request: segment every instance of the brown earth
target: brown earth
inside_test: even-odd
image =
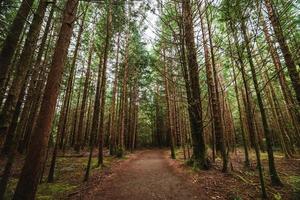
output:
[[[131,158],[120,165],[114,168],[111,175],[106,177],[102,182],[86,195],[82,195],[83,199],[108,200],[176,200],[209,199],[204,192],[196,188],[193,183],[175,170],[170,164],[166,151],[162,150],[145,150],[137,153]]]
[[[169,150],[164,150],[152,149],[150,150],[141,150],[128,155],[127,159],[114,162],[113,166],[101,168],[103,170],[96,170],[90,181],[81,187],[81,188],[70,195],[65,199],[73,199],[116,200],[188,200],[197,199],[201,200],[212,199],[244,200],[251,199],[260,199],[261,195],[258,178],[255,167],[254,161],[250,169],[243,168],[243,161],[241,151],[231,157],[231,169],[229,173],[221,173],[221,161],[218,159],[213,165],[210,170],[195,170],[185,164],[184,163],[182,152],[178,151],[176,160],[170,159]],[[296,158],[288,160],[279,155],[276,159],[277,166],[284,184],[282,188],[271,187],[266,169],[265,176],[269,199],[299,199],[293,193],[293,188],[290,182],[290,177],[299,177],[300,160]],[[263,163],[266,168],[267,164],[264,159]]]

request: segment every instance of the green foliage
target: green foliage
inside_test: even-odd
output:
[[[72,190],[76,188],[76,186],[65,183],[46,183],[39,185],[37,194],[36,198],[39,200],[53,199],[53,200],[58,198],[59,196],[64,195]]]
[[[294,175],[293,176],[289,176],[288,179],[288,183],[291,184],[294,194],[294,198],[297,199],[299,199],[300,197],[300,176]]]
[[[274,194],[274,199],[277,200],[282,200],[282,198],[280,194],[279,193],[275,193],[277,194]]]
[[[115,154],[117,158],[123,158],[124,154],[124,149],[120,147],[117,147],[116,150]]]

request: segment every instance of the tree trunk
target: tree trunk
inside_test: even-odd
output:
[[[189,0],[185,0],[182,2],[183,12],[184,30],[185,42],[187,49],[187,56],[189,71],[188,71],[190,79],[191,89],[191,97],[189,103],[189,113],[191,125],[191,129],[193,146],[193,162],[196,167],[204,168],[206,169],[209,167],[207,158],[206,147],[204,139],[203,127],[202,114],[202,109],[200,92],[198,66],[197,59],[197,55],[195,46],[193,25],[193,21],[191,8],[191,4]]]
[[[172,159],[176,159],[175,154],[175,136],[174,123],[174,118],[173,118],[175,114],[173,111],[173,107],[171,101],[170,93],[169,80],[171,78],[169,75],[168,69],[168,65],[166,59],[165,51],[164,46],[162,50],[163,52],[163,56],[164,76],[165,91],[167,106],[168,119],[168,123],[169,127],[168,126],[170,139],[171,157]]]
[[[277,14],[275,9],[271,1],[272,0],[264,0],[268,13],[269,18],[273,27],[275,34],[275,36],[278,42],[284,58],[288,71],[289,75],[291,79],[292,85],[295,91],[296,96],[298,103],[298,108],[300,105],[300,78],[299,73],[297,70],[295,62],[293,59],[292,55],[288,46],[282,30],[278,15]]]
[[[31,66],[30,64],[35,50],[37,45],[38,38],[41,28],[47,5],[46,0],[41,0],[38,7],[37,11],[35,14],[27,37],[21,54],[20,59],[16,67],[15,76],[13,80],[12,85],[8,93],[8,96],[4,104],[0,117],[0,143],[6,135],[14,113],[19,96],[22,86],[25,82],[26,75]],[[5,66],[1,66],[1,68],[3,67]]]
[[[121,35],[120,31],[118,34],[117,43],[116,61],[115,68],[113,85],[112,94],[112,100],[110,108],[110,122],[109,126],[110,126],[109,130],[110,140],[110,145],[109,147],[110,151],[110,155],[114,155],[116,152],[116,127],[115,129],[116,123],[116,104],[117,87],[118,85],[119,73],[118,68],[119,70],[119,60],[120,42],[120,33]]]
[[[7,77],[7,74],[9,70],[11,61],[16,50],[18,42],[26,21],[26,19],[28,16],[34,1],[35,0],[23,0],[13,21],[9,29],[8,35],[6,37],[1,50],[0,57],[0,96],[4,95],[5,90],[4,85],[5,87],[5,81]]]
[[[247,34],[245,21],[242,18],[241,23],[241,28],[246,47],[247,56],[251,71],[253,81],[256,94],[259,108],[261,114],[262,122],[266,140],[268,156],[269,166],[269,171],[271,178],[272,185],[281,186],[282,184],[276,170],[273,152],[271,134],[268,123],[264,105],[263,106],[263,101],[261,95],[257,78],[256,71],[252,58],[252,55],[250,47],[250,42]]]
[[[243,61],[242,53],[240,47],[238,43],[238,37],[236,31],[233,27],[233,25],[231,21],[230,20],[229,25],[230,31],[232,32],[234,39],[234,43],[237,51],[239,67],[242,75],[242,79],[245,91],[244,106],[245,106],[247,121],[248,128],[249,132],[255,151],[257,163],[257,167],[258,167],[260,181],[262,194],[262,197],[266,199],[267,197],[264,178],[263,175],[263,171],[261,163],[259,146],[258,145],[257,135],[255,131],[254,119],[253,112],[252,104],[250,94],[250,89],[247,81],[244,62]]]
[[[129,60],[129,48],[130,36],[129,27],[127,27],[126,37],[125,41],[126,41],[125,53],[124,68],[124,74],[122,84],[122,92],[120,109],[120,128],[121,126],[120,132],[120,136],[119,147],[118,152],[120,157],[122,157],[124,152],[124,148],[125,126],[126,108],[126,104],[127,92],[128,76]]]
[[[104,127],[104,114],[105,110],[106,90],[106,80],[107,68],[108,56],[110,48],[111,35],[112,29],[112,6],[110,0],[108,3],[107,19],[106,30],[105,46],[104,48],[102,73],[101,86],[100,90],[101,96],[100,120],[99,125],[99,142],[98,161],[98,166],[103,165],[103,147]]]
[[[90,142],[90,150],[89,155],[88,162],[85,175],[84,177],[84,181],[87,181],[89,177],[90,170],[92,159],[93,150],[94,146],[94,140],[98,132],[99,125],[100,109],[100,90],[101,88],[100,83],[101,85],[102,68],[103,64],[102,59],[102,53],[100,56],[100,60],[98,70],[97,82],[95,98],[94,105],[93,115],[91,131]]]
[[[91,46],[89,54],[87,70],[85,76],[86,77],[85,79],[83,93],[81,105],[80,112],[79,120],[78,131],[75,147],[76,152],[79,153],[81,148],[82,148],[84,143],[83,143],[82,139],[83,135],[83,130],[84,118],[86,107],[88,96],[88,91],[90,79],[90,72],[92,56],[93,52],[93,48]]]
[[[300,116],[299,110],[295,108],[294,104],[295,104],[292,94],[288,86],[284,73],[280,60],[280,58],[276,49],[273,44],[273,42],[266,23],[262,16],[260,18],[261,23],[262,23],[264,35],[268,45],[270,54],[277,74],[281,90],[290,116],[292,120],[292,122],[296,132],[299,132],[299,128]]]
[[[202,16],[200,16],[201,26],[202,32],[202,36],[204,51],[205,59],[206,73],[208,88],[210,96],[211,102],[211,107],[213,122],[213,126],[216,139],[216,147],[217,151],[220,151],[222,156],[223,162],[223,166],[222,170],[223,172],[227,172],[228,161],[226,153],[224,133],[223,124],[222,126],[221,107],[220,102],[218,85],[218,81],[215,68],[215,64],[214,55],[210,31],[210,25],[208,17],[207,16],[208,31],[210,46],[210,53],[209,50],[208,44],[206,36],[207,32],[206,28],[204,24],[204,21]],[[201,11],[199,7],[198,6],[199,11]]]
[[[72,90],[74,79],[75,74],[76,70],[76,62],[79,49],[81,42],[81,37],[83,32],[84,24],[85,20],[81,20],[81,21],[77,37],[74,52],[72,59],[71,67],[68,79],[67,86],[66,90],[63,104],[63,108],[62,112],[63,112],[60,117],[59,122],[60,127],[59,127],[58,131],[62,133],[59,134],[61,135],[59,147],[62,149],[64,145],[64,140],[66,137],[66,128],[68,120],[68,117],[70,109],[70,103]]]
[[[62,24],[57,41],[47,82],[45,92],[41,106],[41,108],[37,122],[38,126],[35,127],[28,153],[25,160],[24,166],[23,166],[19,181],[16,188],[13,199],[18,200],[20,199],[25,200],[34,199],[40,175],[42,165],[45,155],[50,133],[51,123],[53,119],[58,94],[59,86],[62,76],[63,69],[66,57],[68,52],[68,48],[72,34],[72,31],[78,4],[78,0],[68,0],[64,11]]]

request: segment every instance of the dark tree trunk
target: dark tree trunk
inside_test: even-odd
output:
[[[217,151],[220,151],[222,156],[223,162],[223,166],[222,171],[225,172],[227,171],[228,162],[225,145],[224,131],[222,122],[221,109],[220,101],[219,96],[218,81],[216,73],[214,69],[215,67],[215,63],[213,50],[210,32],[210,23],[207,21],[208,27],[208,31],[207,33],[206,29],[202,15],[201,17],[200,15],[202,33],[202,37],[204,50],[205,59],[206,73],[208,87],[211,101],[211,107],[213,122],[213,126],[216,139],[216,147]],[[208,33],[209,37],[210,47],[210,53],[209,50],[208,43],[206,35]],[[201,11],[200,9],[199,7],[199,11]],[[209,20],[208,18],[206,19]]]
[[[252,143],[254,147],[256,157],[260,180],[262,195],[263,198],[267,198],[266,188],[265,187],[265,183],[263,175],[263,171],[260,156],[260,152],[258,144],[257,133],[256,135],[255,129],[253,111],[251,99],[251,95],[249,85],[247,81],[244,62],[243,61],[242,51],[241,50],[238,41],[238,37],[235,29],[234,28],[233,24],[230,20],[229,25],[229,27],[232,34],[233,34],[235,47],[236,47],[238,58],[238,62],[240,70],[242,75],[242,79],[245,91],[244,105],[245,106],[247,121],[248,128]]]
[[[103,165],[103,147],[104,139],[103,141],[104,135],[104,114],[105,110],[106,90],[106,81],[107,67],[108,57],[110,46],[112,27],[112,6],[110,0],[109,3],[108,7],[109,6],[107,14],[106,29],[105,47],[104,48],[103,60],[102,75],[100,92],[101,94],[101,105],[100,112],[99,133],[99,142],[98,161],[98,166]]]
[[[27,200],[34,199],[40,176],[42,164],[45,156],[50,132],[51,125],[54,115],[57,98],[58,94],[59,86],[62,76],[63,69],[69,46],[78,4],[78,0],[68,0],[64,11],[62,24],[57,41],[47,82],[40,112],[37,121],[38,126],[35,127],[32,138],[22,171],[14,195],[13,199],[18,200]]]
[[[110,144],[109,148],[110,150],[110,155],[114,155],[116,152],[116,145],[117,133],[115,125],[116,125],[116,102],[117,90],[119,74],[119,60],[120,42],[120,32],[118,33],[117,44],[116,61],[115,68],[113,85],[112,96],[113,94],[112,99],[110,110],[110,122],[109,126]]]
[[[168,129],[170,140],[170,141],[171,158],[176,160],[175,153],[175,135],[174,118],[173,118],[175,114],[173,111],[173,108],[171,102],[170,88],[169,83],[169,79],[171,79],[171,77],[169,75],[168,64],[166,58],[166,53],[164,48],[164,46],[162,50],[163,52],[163,59],[164,71],[164,75],[165,93],[167,105],[168,121]]]
[[[300,78],[299,73],[297,70],[296,65],[289,48],[283,33],[279,19],[279,18],[273,5],[271,1],[272,0],[264,0],[268,12],[269,18],[273,27],[275,34],[275,36],[278,42],[284,58],[288,71],[289,75],[291,79],[292,85],[295,91],[296,96],[298,103],[298,108],[300,105]]]
[[[47,5],[46,0],[41,0],[38,7],[36,14],[35,14],[27,37],[21,54],[20,59],[16,67],[15,76],[13,80],[12,85],[8,93],[8,96],[5,102],[2,110],[0,116],[0,141],[6,135],[14,113],[19,96],[22,86],[25,82],[26,75],[30,67],[31,60],[35,50],[37,43],[38,38],[45,13]]]
[[[34,0],[23,0],[19,8],[15,18],[11,25],[9,29],[8,35],[7,35],[2,47],[0,55],[0,96],[4,95],[5,87],[4,89],[5,83],[5,81],[7,77],[7,74],[9,70],[11,61],[16,50],[19,39],[25,24],[27,18],[31,9],[32,3],[33,5]]]
[[[273,185],[277,185],[278,186],[282,185],[282,184],[276,170],[273,152],[272,141],[271,134],[269,126],[267,119],[265,108],[263,102],[260,91],[256,73],[256,70],[253,62],[252,55],[250,47],[250,43],[246,30],[246,25],[243,19],[241,22],[241,27],[243,35],[244,40],[245,40],[247,56],[251,71],[253,81],[258,103],[259,108],[261,115],[263,126],[264,131],[266,140],[268,156],[269,166],[269,172],[271,177],[271,181]]]
[[[183,17],[185,42],[187,49],[187,57],[189,70],[188,71],[190,79],[191,92],[191,96],[189,104],[189,113],[191,125],[191,130],[193,146],[193,157],[192,157],[194,165],[198,167],[207,169],[209,167],[207,158],[206,147],[204,139],[203,125],[202,116],[202,109],[200,92],[198,67],[197,58],[197,54],[195,46],[194,38],[193,21],[192,15],[191,4],[189,0],[185,0],[182,2],[183,10]]]
[[[90,148],[88,161],[86,171],[84,178],[84,181],[87,181],[89,177],[92,159],[93,150],[94,146],[94,140],[98,132],[99,126],[100,108],[100,90],[102,66],[103,62],[102,61],[102,55],[101,55],[98,69],[98,73],[96,91],[94,105],[93,114],[92,125],[91,129],[90,144]]]
[[[86,77],[85,79],[83,93],[81,105],[80,112],[79,120],[78,131],[75,147],[76,152],[79,153],[81,148],[82,148],[84,143],[83,144],[82,138],[84,130],[83,128],[84,118],[88,96],[88,91],[90,79],[91,63],[93,52],[93,47],[91,47],[90,50],[89,54],[87,70],[85,76]]]

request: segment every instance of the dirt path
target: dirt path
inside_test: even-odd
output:
[[[128,162],[121,164],[119,168],[113,170],[111,176],[107,178],[97,191],[93,191],[94,199],[99,200],[174,200],[208,199],[201,191],[197,190],[192,183],[183,176],[174,170],[172,166],[169,165],[169,161],[165,151],[161,150],[146,150],[136,154],[134,158]]]

